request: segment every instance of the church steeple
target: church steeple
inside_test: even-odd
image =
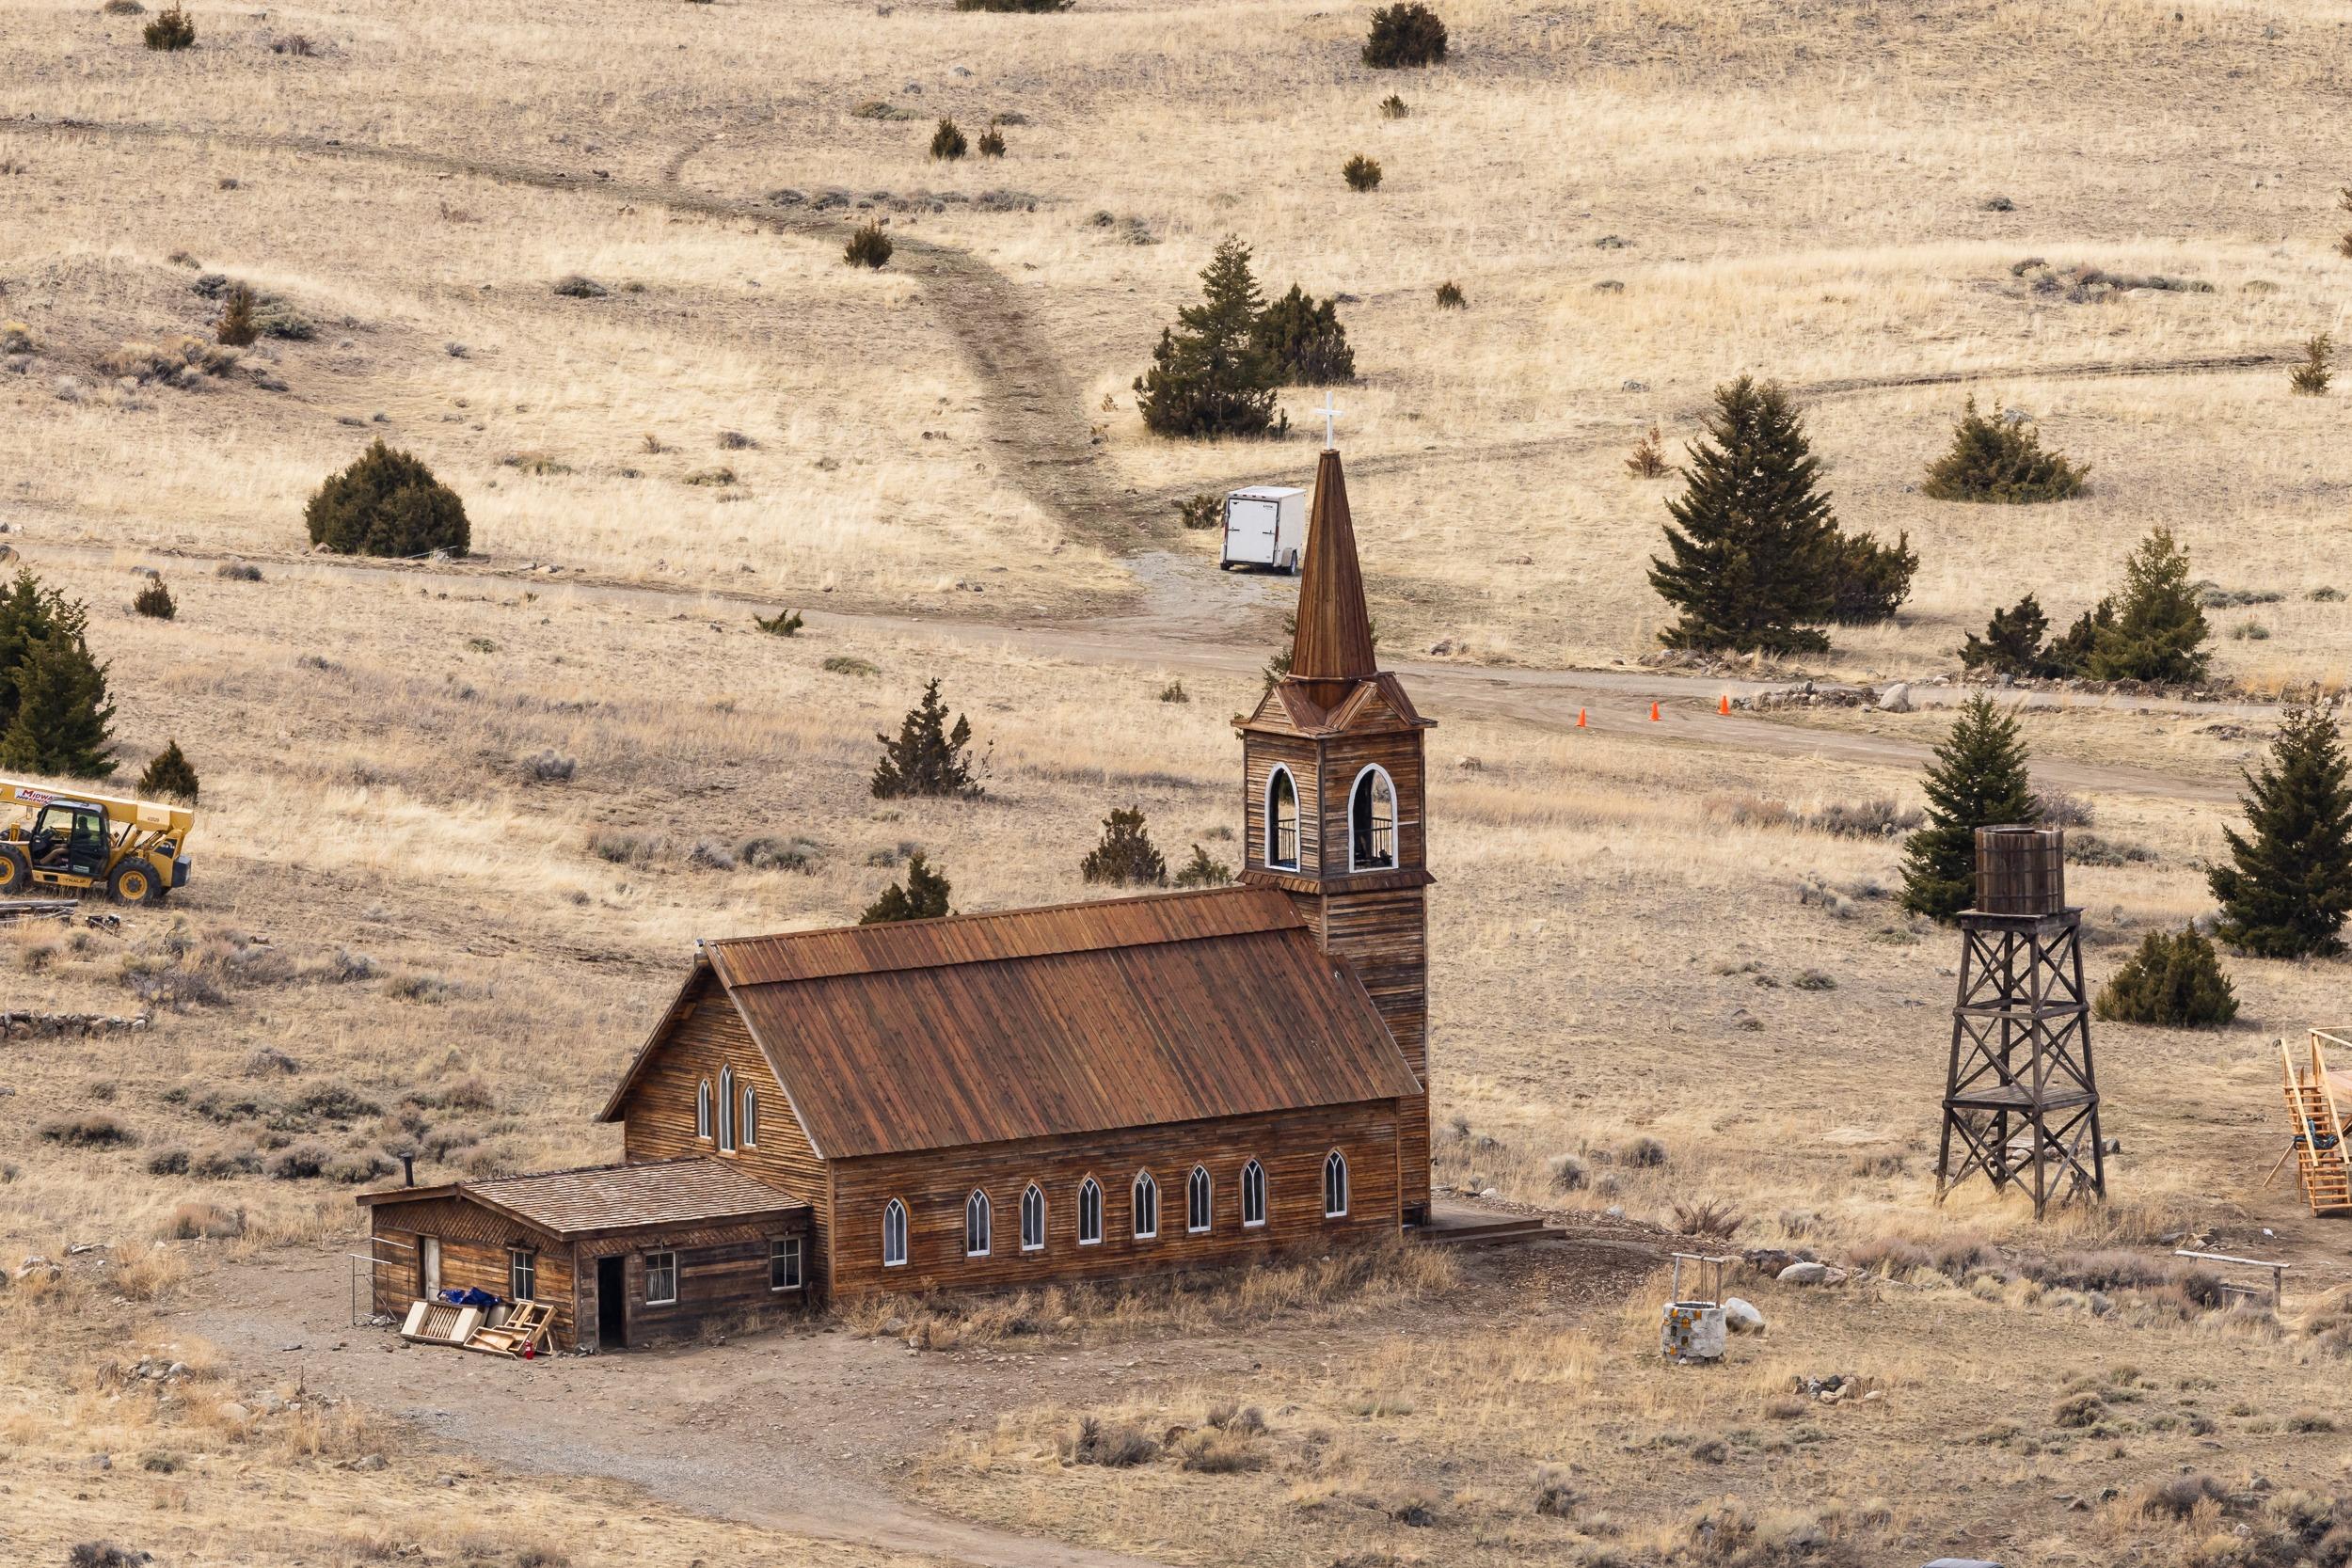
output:
[[[1288,894],[1326,951],[1348,959],[1424,1089],[1399,1111],[1400,1177],[1406,1213],[1418,1223],[1430,1198],[1427,1077],[1426,772],[1424,737],[1433,721],[1420,716],[1398,678],[1378,669],[1340,454],[1330,445],[1321,453],[1302,567],[1291,669],[1236,725],[1244,740],[1246,786],[1243,881]]]
[[[1291,674],[1294,679],[1316,683],[1365,680],[1378,672],[1340,452],[1328,447],[1320,454],[1300,583]],[[1331,697],[1317,691],[1321,705],[1331,706]]]

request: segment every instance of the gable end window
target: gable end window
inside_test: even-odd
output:
[[[535,1253],[529,1248],[509,1248],[510,1275],[510,1298],[516,1302],[535,1300]]]
[[[1082,1181],[1077,1197],[1077,1240],[1080,1246],[1099,1244],[1103,1241],[1104,1229],[1103,1189],[1093,1178],[1089,1177]]]
[[[1213,1216],[1213,1184],[1209,1174],[1203,1166],[1196,1165],[1188,1177],[1186,1186],[1186,1229],[1188,1234],[1201,1234],[1210,1231]]]
[[[1341,1218],[1346,1216],[1348,1206],[1348,1172],[1346,1161],[1341,1151],[1333,1150],[1327,1157],[1324,1167],[1325,1218]]]
[[[1246,1228],[1263,1227],[1267,1222],[1267,1191],[1265,1172],[1261,1163],[1253,1158],[1245,1165],[1241,1177],[1242,1225]]]
[[[1295,870],[1299,863],[1299,801],[1295,783],[1288,768],[1279,765],[1272,770],[1267,786],[1265,860],[1269,868]]]
[[[757,1142],[757,1112],[755,1091],[748,1085],[741,1093],[739,1132],[740,1146],[747,1148],[755,1147]]]
[[[712,1091],[709,1080],[703,1080],[697,1090],[695,1112],[695,1137],[699,1140],[708,1140],[712,1133]]]
[[[800,1237],[771,1240],[770,1262],[770,1287],[772,1291],[787,1291],[800,1290],[803,1285],[802,1242]]]
[[[987,1257],[991,1251],[991,1202],[984,1190],[975,1190],[967,1199],[965,1249],[967,1258]]]
[[[1359,774],[1350,797],[1350,847],[1352,870],[1391,869],[1397,864],[1396,804],[1394,787],[1387,771],[1375,765],[1368,766]]]
[[[902,1201],[893,1198],[885,1206],[882,1224],[882,1262],[885,1267],[903,1267],[908,1261],[908,1235],[906,1209]]]
[[[1021,1203],[1021,1248],[1024,1253],[1042,1250],[1045,1244],[1045,1201],[1041,1188],[1032,1182],[1025,1190]]]
[[[674,1250],[648,1252],[645,1256],[645,1277],[644,1299],[647,1305],[671,1305],[678,1301],[678,1275],[677,1257]]]
[[[1154,1179],[1149,1171],[1137,1173],[1133,1185],[1133,1233],[1137,1240],[1153,1239],[1158,1233],[1159,1192]]]
[[[717,1145],[720,1150],[731,1152],[736,1148],[734,1112],[734,1086],[731,1068],[723,1068],[720,1077],[717,1107],[718,1120]]]

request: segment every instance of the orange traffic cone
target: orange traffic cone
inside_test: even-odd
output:
[[[1728,694],[1724,693],[1721,698],[1719,704],[1719,713],[1724,716],[1729,716],[1732,710]]]
[[[1580,707],[1578,719],[1575,725],[1580,728],[1587,727],[1587,721],[1586,711],[1583,707]]]
[[[1660,705],[1654,701],[1650,705],[1649,717],[1651,721],[1656,722],[1661,721]]]

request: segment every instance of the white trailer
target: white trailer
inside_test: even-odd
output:
[[[1298,571],[1306,535],[1307,491],[1295,487],[1257,486],[1231,492],[1226,499],[1220,569],[1242,565],[1259,566],[1295,574]]]

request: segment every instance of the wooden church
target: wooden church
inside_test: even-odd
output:
[[[1378,671],[1339,454],[1320,456],[1290,672],[1237,726],[1243,743],[1247,866],[1233,887],[699,943],[693,966],[600,1114],[623,1129],[623,1165],[363,1195],[375,1231],[378,1309],[399,1311],[412,1294],[465,1286],[553,1304],[558,1344],[616,1345],[691,1332],[710,1315],[769,1301],[1096,1279],[1242,1260],[1290,1247],[1387,1236],[1427,1217],[1425,720],[1394,676]]]

